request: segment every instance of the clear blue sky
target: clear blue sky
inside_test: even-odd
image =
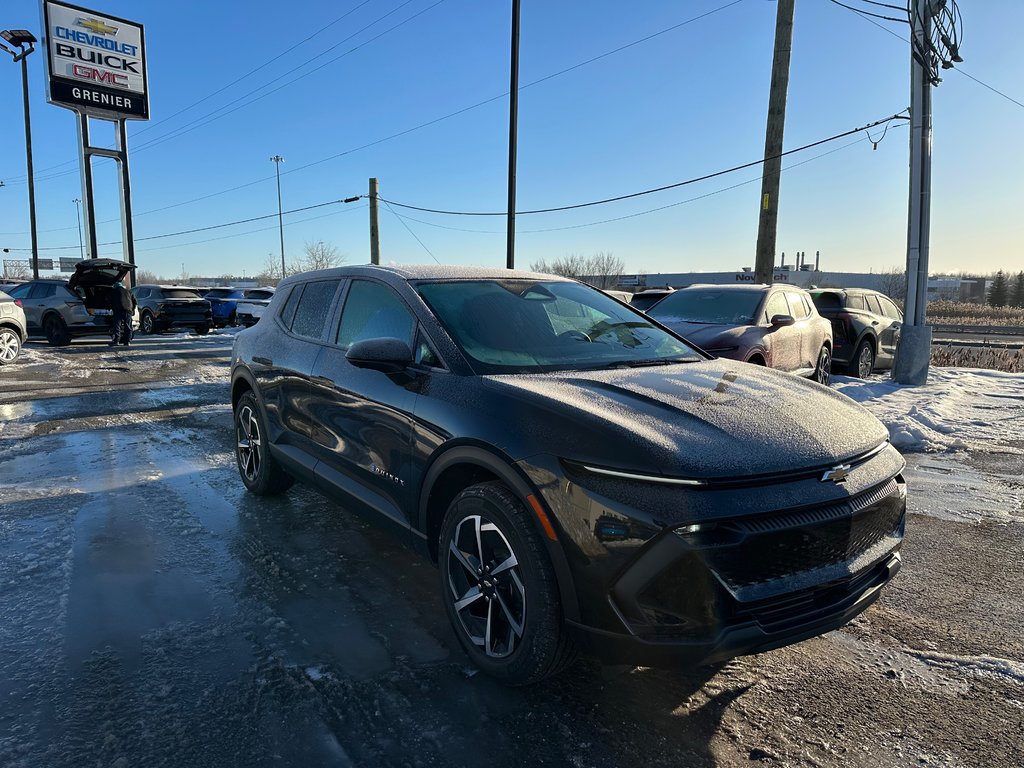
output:
[[[284,155],[282,183],[285,210],[366,192],[368,176],[379,176],[382,196],[416,205],[465,210],[503,210],[506,196],[508,99],[504,98],[364,150],[359,147],[503,93],[508,89],[509,2],[372,0],[307,42],[299,42],[360,4],[362,0],[226,3],[105,0],[94,8],[146,24],[152,121],[129,124],[136,236],[140,238],[277,212],[271,155]],[[759,158],[763,147],[776,4],[767,0],[744,0],[728,9],[520,92],[519,210],[564,205],[675,182]],[[948,72],[934,95],[932,271],[1024,269],[1022,198],[1024,110],[956,72]],[[519,217],[518,264],[578,252],[610,251],[624,259],[627,271],[728,270],[753,263],[760,175],[755,169],[643,198],[572,212]],[[905,259],[908,141],[906,127],[893,127],[875,151],[866,140],[783,173],[778,245],[786,253],[821,250],[824,268],[860,271],[901,265]],[[902,110],[909,102],[908,46],[828,0],[797,0],[785,147],[795,147]],[[729,0],[647,0],[641,3],[600,0],[522,0],[521,86],[723,5]],[[80,195],[73,113],[45,103],[42,54],[29,57],[40,247],[76,246],[42,256],[78,255],[74,198]],[[137,263],[164,275],[254,273],[279,249],[275,218],[211,232],[137,242]],[[1024,102],[1024,69],[1018,51],[1024,6],[1019,0],[963,1],[965,71]],[[0,59],[0,96],[6,106],[0,132],[0,247],[29,247],[19,69]],[[441,263],[504,264],[504,219],[407,213],[409,225]],[[306,241],[324,239],[355,263],[368,261],[368,216],[363,202],[286,216],[286,251],[296,257]],[[397,218],[381,209],[382,259],[402,263],[432,260]],[[0,11],[0,27],[40,29],[37,0],[7,0]],[[116,183],[111,161],[97,161],[98,219],[117,219]],[[733,190],[625,220],[567,229],[708,195],[749,180]],[[291,47],[296,47],[258,72],[184,112],[188,106]],[[422,15],[293,83],[288,82],[422,11]],[[863,138],[863,134],[791,158],[791,165]],[[334,50],[253,94],[246,95],[334,45]],[[117,221],[99,227],[100,242],[120,239]],[[358,150],[300,171],[301,166],[349,150]],[[180,205],[245,183],[243,189]],[[101,255],[120,257],[120,246],[105,246]],[[879,22],[905,36],[904,27]]]

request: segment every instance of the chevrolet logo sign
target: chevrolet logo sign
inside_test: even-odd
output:
[[[108,25],[102,21],[92,18],[77,18],[75,24],[79,26],[84,27],[97,34],[104,35],[115,35],[119,28]]]
[[[839,465],[825,472],[820,479],[821,482],[828,482],[841,483],[845,481],[852,467],[848,464],[842,464],[844,465]]]

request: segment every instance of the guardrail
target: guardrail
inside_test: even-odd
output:
[[[1000,326],[978,325],[938,324],[932,324],[933,333],[962,333],[984,335],[1001,335],[1024,336],[1024,326]]]

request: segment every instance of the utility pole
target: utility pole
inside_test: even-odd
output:
[[[269,159],[275,163],[277,179],[277,189],[279,208],[279,221],[280,243],[281,254],[282,280],[286,278],[285,250],[283,232],[283,223],[282,202],[280,182],[280,163],[284,162],[284,158],[278,154]]]
[[[80,243],[80,259],[84,261],[84,249],[81,225],[81,212],[80,210],[81,198],[74,198],[72,202],[76,205],[76,216],[78,223],[78,231]]]
[[[517,139],[520,28],[520,0],[512,0],[511,53],[510,80],[509,137],[508,203],[507,208],[507,254],[506,265],[508,269],[515,269],[515,217],[516,195]]]
[[[28,186],[33,279],[39,279],[39,263],[35,203],[33,161],[32,149],[27,57],[35,50],[34,45],[38,40],[28,30],[21,29],[17,30],[3,30],[0,34],[0,38],[17,48],[16,52],[0,42],[0,48],[13,56],[14,63],[21,62],[23,89],[24,117],[26,141],[27,185]]]
[[[380,260],[379,226],[378,211],[378,178],[369,178],[369,208],[370,230],[370,264],[379,266]]]
[[[904,318],[891,376],[897,383],[917,385],[926,384],[930,360],[932,329],[926,323],[927,284],[930,230],[930,204],[932,128],[930,50],[932,0],[913,0],[911,48],[911,103],[910,170],[906,284]]]
[[[785,120],[794,14],[794,0],[778,0],[773,62],[767,118],[759,220],[755,260],[755,283],[772,283],[776,245],[778,206]]]

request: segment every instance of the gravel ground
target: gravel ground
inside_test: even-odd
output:
[[[585,660],[559,678],[528,689],[507,689],[474,672],[447,625],[433,567],[318,493],[298,486],[279,500],[258,499],[244,493],[234,466],[226,380],[230,335],[149,337],[121,352],[87,340],[60,351],[31,343],[21,361],[0,373],[0,766],[49,766],[477,765],[664,766],[1021,766],[1024,749],[1024,510],[1020,445],[988,457],[910,456],[911,507],[902,572],[875,605],[846,628],[798,645],[711,668],[682,671],[601,667]]]

